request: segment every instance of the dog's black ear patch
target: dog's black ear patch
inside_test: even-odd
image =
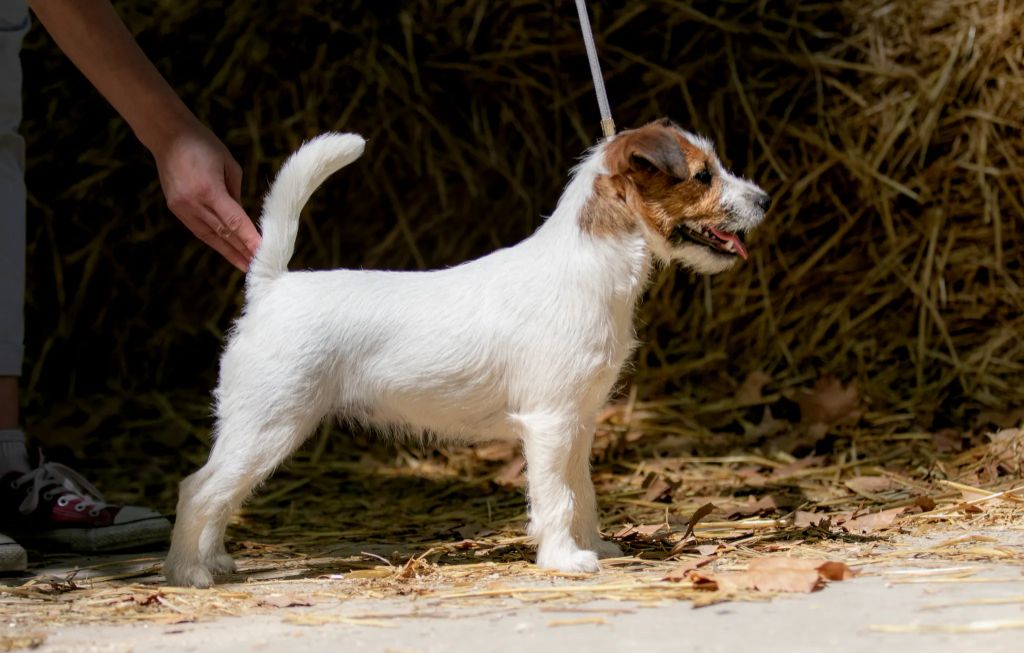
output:
[[[642,129],[631,135],[628,153],[629,166],[632,170],[652,174],[661,173],[679,180],[687,180],[690,176],[686,157],[672,128]]]

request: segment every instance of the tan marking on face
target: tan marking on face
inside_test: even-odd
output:
[[[587,231],[597,234],[619,233],[631,230],[634,215],[643,220],[651,230],[668,240],[674,229],[682,222],[716,224],[727,218],[722,202],[722,183],[716,162],[670,123],[659,121],[620,134],[606,147],[605,162],[609,175],[596,180],[592,206],[584,210],[580,225]],[[712,173],[712,183],[707,185],[693,177],[707,167]],[[612,207],[616,198],[627,211],[626,217]]]

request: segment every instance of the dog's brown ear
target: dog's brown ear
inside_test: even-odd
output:
[[[623,134],[611,145],[619,145],[615,156],[617,172],[637,172],[649,174],[663,174],[678,180],[687,180],[690,176],[685,154],[674,129],[661,124],[655,123]]]

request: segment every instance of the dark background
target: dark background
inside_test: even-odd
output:
[[[1024,394],[1021,123],[1024,118],[1020,9],[993,2],[706,2],[590,3],[614,115],[621,128],[666,115],[714,139],[726,164],[771,191],[776,201],[764,228],[750,240],[751,261],[707,280],[678,270],[660,271],[640,312],[637,332],[644,343],[627,378],[640,399],[670,398],[685,407],[731,395],[754,370],[771,375],[768,390],[785,396],[827,374],[857,385],[866,407],[863,426],[884,431],[976,427],[1020,405]],[[363,159],[334,178],[314,197],[302,223],[293,268],[360,267],[418,269],[454,264],[522,239],[551,211],[573,161],[599,136],[598,117],[573,2],[462,1],[252,3],[239,1],[121,2],[114,3],[143,47],[190,107],[223,139],[245,170],[243,203],[254,218],[275,169],[302,140],[326,130],[358,131],[370,140]],[[127,448],[151,453],[159,464],[181,458],[202,459],[221,338],[240,306],[242,276],[188,233],[165,207],[151,159],[122,122],[36,25],[24,52],[30,202],[25,419],[31,432],[78,455]]]

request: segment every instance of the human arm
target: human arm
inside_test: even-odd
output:
[[[154,156],[168,207],[193,233],[241,270],[246,270],[260,240],[258,232],[240,204],[241,168],[224,146],[189,110],[148,59],[107,0],[29,0],[30,7],[58,45],[76,66],[128,123],[139,140]]]

